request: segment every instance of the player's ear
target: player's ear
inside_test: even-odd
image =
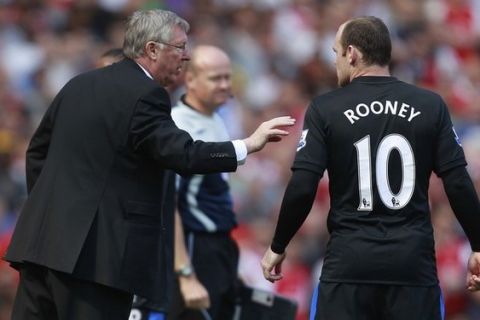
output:
[[[355,46],[351,45],[350,44],[347,48],[346,52],[347,54],[347,58],[350,65],[355,65],[360,59],[361,61],[362,56],[361,52]]]

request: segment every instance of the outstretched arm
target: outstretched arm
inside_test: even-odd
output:
[[[157,161],[162,167],[170,169],[183,175],[194,174],[201,174],[217,172],[227,172],[236,171],[237,165],[246,159],[238,159],[238,153],[233,142],[213,142],[193,141],[192,137],[185,131],[178,128],[172,118],[169,98],[167,92],[162,88],[158,87],[142,97],[137,104],[131,122],[129,136],[129,144],[135,152],[145,154]],[[280,128],[292,126],[296,119],[286,116],[263,122],[251,136],[238,142],[245,146],[246,154],[259,151],[270,141],[278,141],[289,132]]]

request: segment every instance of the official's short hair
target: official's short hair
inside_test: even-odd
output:
[[[361,51],[363,55],[363,59],[366,65],[375,65],[385,66],[390,63],[392,46],[389,31],[387,27],[381,19],[371,16],[365,16],[352,19],[345,24],[340,40],[344,53],[349,45],[353,45]]]
[[[187,33],[190,27],[187,21],[170,11],[156,9],[154,10],[140,10],[133,13],[130,17],[127,22],[123,47],[123,52],[126,57],[133,59],[137,58],[143,55],[143,47],[148,41],[169,42],[173,36],[172,32],[175,26],[178,26]]]

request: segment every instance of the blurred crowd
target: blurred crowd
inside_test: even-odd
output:
[[[26,196],[25,175],[25,152],[29,139],[53,97],[68,80],[79,73],[94,68],[97,60],[105,50],[122,46],[125,18],[135,10],[143,8],[159,8],[174,11],[190,22],[189,47],[199,44],[214,44],[228,52],[234,65],[234,97],[219,111],[227,122],[232,138],[244,137],[264,120],[279,115],[290,115],[298,119],[296,126],[285,140],[249,157],[246,164],[230,177],[239,226],[234,232],[241,249],[240,274],[246,283],[295,299],[299,304],[297,320],[307,320],[312,287],[317,284],[327,237],[325,222],[329,207],[327,174],[322,180],[314,206],[305,224],[288,249],[288,258],[283,269],[285,279],[273,285],[264,280],[260,270],[259,262],[271,238],[300,133],[304,111],[312,97],[337,86],[332,45],[337,27],[351,16],[374,15],[383,19],[391,31],[393,42],[392,74],[400,79],[436,91],[447,101],[469,163],[468,169],[480,191],[480,0],[155,0],[0,0],[0,255],[4,252],[18,213]],[[447,320],[480,319],[480,296],[465,291],[465,266],[470,248],[451,210],[438,177],[431,177],[431,206],[437,244],[438,271],[447,308]],[[4,263],[0,261],[0,320],[8,319],[18,275]],[[178,99],[183,89],[181,81],[172,90],[172,100]]]

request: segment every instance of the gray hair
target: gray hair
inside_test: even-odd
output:
[[[190,27],[187,21],[170,11],[155,9],[157,10],[140,10],[133,13],[127,22],[123,47],[124,55],[129,58],[134,59],[143,55],[143,48],[148,41],[169,42],[172,36],[172,32],[175,26],[179,27],[187,33]]]

